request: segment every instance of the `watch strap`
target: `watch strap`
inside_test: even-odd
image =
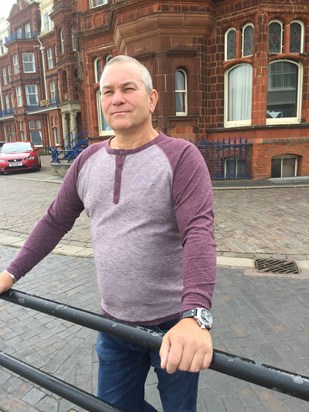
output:
[[[195,317],[197,313],[197,309],[195,307],[194,309],[190,309],[183,312],[182,312],[180,317],[181,319]]]

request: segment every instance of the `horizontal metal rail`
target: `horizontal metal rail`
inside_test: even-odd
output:
[[[0,296],[4,300],[45,313],[58,318],[64,319],[88,328],[99,331],[103,331],[111,335],[117,336],[127,340],[133,343],[137,343],[155,351],[159,351],[161,344],[162,338],[159,334],[149,333],[149,331],[119,323],[111,320],[106,319],[99,315],[57,302],[52,301],[12,289]],[[304,400],[309,401],[309,377],[296,374],[267,365],[254,362],[254,361],[220,351],[215,349],[213,358],[210,369],[244,380],[248,382]]]
[[[56,394],[67,400],[68,400],[90,412],[120,412],[120,410],[107,404],[96,397],[63,381],[52,376],[17,359],[0,351],[0,365],[23,377]]]

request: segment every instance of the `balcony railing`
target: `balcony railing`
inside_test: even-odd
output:
[[[58,103],[58,101],[57,100],[50,102],[48,100],[44,101],[46,100],[42,101],[41,100],[40,104],[34,105],[29,105],[25,106],[25,111],[29,113],[30,112],[40,111],[45,110],[51,109],[57,107]]]
[[[0,111],[0,118],[9,117],[13,116],[14,112],[14,110],[12,109],[7,109]]]
[[[9,36],[5,38],[5,42],[4,45],[6,45],[8,43],[19,40],[31,40],[36,39],[38,35],[37,32],[35,32],[19,33],[16,32],[9,35]]]

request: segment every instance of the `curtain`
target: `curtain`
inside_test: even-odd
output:
[[[251,120],[252,95],[252,66],[248,64],[237,66],[230,71],[228,77],[228,121],[234,121]]]

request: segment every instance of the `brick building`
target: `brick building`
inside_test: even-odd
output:
[[[99,102],[99,79],[103,66],[113,55],[126,54],[136,57],[150,70],[161,98],[154,117],[154,126],[168,134],[192,140],[202,139],[211,144],[211,159],[215,158],[220,177],[240,177],[242,173],[257,178],[309,175],[309,66],[308,62],[309,18],[309,0],[277,1],[206,0],[166,1],[142,0],[48,0],[36,1],[20,0],[12,8],[8,21],[10,34],[5,42],[6,53],[0,54],[1,84],[0,133],[7,139],[30,138],[43,147],[62,146],[84,134],[92,141],[104,139],[112,134],[101,113]],[[240,144],[223,146],[215,144],[223,139],[248,140],[245,151]],[[15,74],[17,58],[20,70]],[[232,173],[228,175],[227,170],[232,164]]]

